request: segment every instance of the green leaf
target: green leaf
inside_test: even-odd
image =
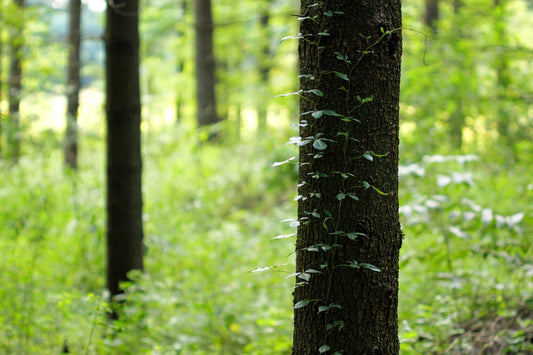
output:
[[[327,148],[327,144],[321,139],[315,139],[313,143],[313,147],[318,150],[323,150]]]
[[[343,193],[341,192],[337,194],[336,198],[340,201],[344,199],[345,199],[346,195]]]
[[[305,273],[300,273],[297,277],[302,279],[306,281],[309,281],[311,276],[310,274],[303,272]]]
[[[374,158],[373,157],[369,152],[365,152],[363,155],[364,158],[370,161],[373,161]]]
[[[308,305],[310,301],[311,300],[306,299],[304,300],[302,300],[296,303],[293,308],[295,309],[302,308]]]
[[[323,113],[328,116],[333,116],[338,117],[343,115],[341,115],[332,110],[326,109],[328,110],[323,110]]]
[[[330,36],[330,34],[329,33],[324,31],[325,32],[319,32],[318,35],[321,36]]]
[[[310,273],[308,274],[315,273],[321,273],[321,272],[315,269],[308,269],[304,271],[306,272],[304,273]]]
[[[294,95],[298,95],[304,91],[300,90],[296,92],[287,93],[285,94],[281,94],[274,97],[282,97]]]
[[[313,117],[317,119],[321,117],[322,117],[322,116],[324,112],[322,111],[315,111],[311,114],[312,116]]]
[[[332,348],[329,345],[326,344],[322,345],[319,349],[319,353],[321,354],[326,352],[330,350]]]
[[[329,307],[327,306],[320,306],[318,310],[318,313],[325,312],[323,311],[328,311],[329,309]]]
[[[349,233],[345,235],[352,240],[354,240],[360,237],[366,237],[366,234],[358,232],[351,232],[353,233]]]
[[[356,194],[351,193],[347,194],[347,196],[356,201],[359,201],[359,198],[355,195]]]
[[[344,80],[349,81],[349,79],[347,75],[343,73],[335,71],[334,70],[334,74],[338,77]]]
[[[347,237],[351,240],[355,240],[356,239],[360,236],[365,236],[365,234],[356,232],[350,232],[352,233],[347,233]]]
[[[311,92],[317,96],[323,97],[321,96],[323,96],[323,92],[317,89],[314,89],[309,91]]]
[[[377,267],[371,264],[367,263],[360,263],[357,265],[361,268],[365,268],[376,272],[381,272],[381,270]]]
[[[367,181],[363,181],[362,183],[364,188],[367,189],[371,186]]]
[[[386,195],[390,195],[390,193],[386,193],[373,186],[371,186],[373,189],[381,195],[388,196]]]

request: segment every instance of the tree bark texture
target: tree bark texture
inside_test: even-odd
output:
[[[20,124],[20,107],[22,87],[22,61],[21,61],[23,38],[23,14],[24,0],[14,0],[20,15],[20,22],[10,27],[10,42],[9,46],[10,54],[10,64],[8,82],[9,87],[8,100],[8,123],[6,128],[7,138],[7,144],[10,150],[10,157],[13,162],[17,163],[20,157],[20,143],[21,139]]]
[[[107,286],[112,297],[121,293],[120,282],[128,280],[128,271],[143,269],[143,238],[141,176],[142,169],[141,148],[141,112],[139,74],[139,33],[138,29],[139,11],[139,0],[120,0],[109,2],[106,15],[106,105],[107,127]]]
[[[196,89],[197,103],[197,119],[199,127],[216,123],[219,121],[217,113],[215,90],[216,81],[215,76],[215,61],[213,49],[213,24],[211,10],[211,0],[195,0],[195,7],[196,51],[196,75],[197,85]]]
[[[294,293],[294,321],[293,354],[393,355],[399,353],[397,308],[399,256],[402,239],[398,210],[399,87],[402,46],[400,0],[374,0],[370,1],[332,0],[317,4],[315,0],[302,0],[300,17],[309,18],[301,21],[299,51],[300,77],[300,130],[298,212],[299,223],[296,246],[296,287]]]
[[[77,169],[78,163],[78,114],[79,102],[80,80],[80,49],[81,27],[81,0],[70,0],[70,13],[69,36],[68,40],[69,48],[69,54],[67,86],[67,113],[64,154],[65,164],[72,169]]]

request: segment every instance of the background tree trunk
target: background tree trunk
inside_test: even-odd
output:
[[[258,120],[257,133],[258,137],[264,137],[267,129],[267,125],[268,105],[270,93],[270,72],[272,68],[271,54],[270,31],[269,23],[270,21],[270,10],[271,0],[265,0],[260,14],[261,42],[262,40],[260,57],[258,58],[259,66],[260,86],[261,86],[259,91],[261,96],[258,101]]]
[[[67,111],[66,128],[64,152],[65,164],[72,169],[77,169],[78,163],[78,112],[79,102],[80,80],[80,62],[81,10],[81,0],[70,0],[70,9],[69,42],[69,57],[67,87]]]
[[[297,281],[294,295],[295,309],[293,355],[341,353],[346,355],[399,354],[398,319],[397,320],[399,252],[402,241],[398,209],[398,161],[399,103],[401,51],[401,0],[376,0],[363,3],[350,0],[328,1],[326,9],[315,5],[315,0],[302,0],[301,16],[315,19],[302,21],[300,31],[305,37],[299,44],[301,88],[304,97],[300,100],[301,126],[298,211],[299,224],[296,246],[296,261]],[[372,186],[388,194],[382,197]]]
[[[108,3],[106,18],[106,102],[107,128],[107,286],[112,297],[122,293],[118,283],[128,280],[128,273],[132,270],[143,270],[143,235],[141,179],[142,166],[141,153],[141,113],[139,75],[139,63],[138,0],[123,0]]]
[[[10,32],[10,65],[8,81],[9,86],[8,101],[8,112],[7,139],[7,144],[10,150],[10,157],[13,162],[17,163],[20,157],[20,142],[21,138],[20,125],[20,105],[22,86],[22,73],[21,54],[23,39],[23,22],[22,19],[19,23],[11,27]],[[24,0],[14,0],[14,2],[19,9],[20,13],[23,14]],[[24,17],[21,14],[21,19]]]
[[[216,123],[219,121],[217,113],[215,90],[215,61],[213,49],[213,24],[211,10],[211,0],[195,0],[196,57],[196,72],[197,88],[196,92],[197,100],[197,119],[199,127]]]
[[[436,22],[438,21],[439,17],[439,0],[425,0],[425,10],[424,21],[425,25],[432,29],[432,30],[435,34],[437,31],[437,27]]]
[[[3,147],[2,142],[3,134],[3,130],[2,132],[4,118],[1,103],[3,99],[3,88],[4,84],[3,79],[3,32],[1,27],[0,30],[0,160],[3,155],[3,150],[2,152]],[[3,0],[0,0],[0,23],[4,23],[4,17]]]
[[[178,85],[176,92],[175,108],[176,110],[176,123],[179,123],[182,116],[182,113],[184,101],[184,95],[180,93],[187,89],[181,86],[183,85]],[[178,53],[176,63],[176,70],[178,75],[182,77],[186,61],[184,55]],[[180,0],[181,16],[180,20],[184,22],[188,11],[188,0]],[[177,32],[177,37],[179,38],[184,36],[185,34],[180,28]]]

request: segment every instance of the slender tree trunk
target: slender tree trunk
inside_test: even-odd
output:
[[[213,49],[213,24],[211,12],[211,0],[195,0],[195,18],[196,40],[196,72],[197,88],[196,92],[197,100],[197,119],[199,127],[216,123],[219,121],[217,110],[215,92],[215,61]]]
[[[424,21],[426,26],[430,28],[435,34],[437,31],[437,22],[439,18],[439,0],[425,0],[425,12]]]
[[[80,80],[80,64],[81,6],[81,0],[70,0],[70,14],[69,37],[69,57],[67,87],[67,115],[64,154],[65,164],[72,169],[77,169],[78,163],[78,112],[79,102]]]
[[[9,86],[8,103],[8,117],[9,121],[7,127],[7,141],[10,151],[10,157],[13,162],[17,163],[20,157],[20,142],[21,138],[20,125],[20,105],[22,86],[22,73],[21,54],[23,39],[23,23],[21,20],[20,23],[16,24],[11,28],[10,39],[10,65],[8,82]],[[24,0],[13,0],[17,6],[19,11],[23,12]]]
[[[402,48],[400,0],[375,0],[362,3],[351,0],[331,0],[317,7],[315,0],[302,0],[300,16],[311,18],[301,21],[300,33],[306,38],[299,43],[301,89],[300,112],[302,116],[300,131],[298,218],[299,222],[296,246],[296,287],[294,293],[294,355],[319,354],[369,355],[376,354],[391,355],[399,353],[397,306],[398,302],[398,288],[399,252],[402,241],[398,210],[398,153],[400,69]]]
[[[179,123],[182,115],[182,109],[184,101],[183,95],[179,92],[182,90],[186,90],[179,84],[176,91],[175,110],[176,108],[176,123]],[[184,68],[185,64],[185,57],[178,53],[177,55],[176,68],[177,72],[179,76],[183,75]],[[187,13],[188,7],[187,0],[181,0],[180,4],[182,12],[181,19],[183,22]],[[184,36],[184,32],[178,29],[177,36],[179,38]]]
[[[2,130],[4,117],[2,109],[1,103],[3,99],[3,88],[4,84],[3,79],[3,34],[2,27],[0,27],[0,160],[3,155],[2,147],[3,148],[2,144],[3,132]],[[4,23],[3,0],[0,0],[0,23]]]
[[[270,35],[270,30],[269,26],[270,18],[270,0],[265,0],[264,6],[261,12],[260,20],[262,43],[262,48],[259,60],[259,75],[261,80],[260,85],[261,85],[259,102],[258,105],[258,120],[257,133],[258,137],[264,136],[267,128],[268,105],[269,99],[270,73],[272,66],[271,58]]]
[[[508,145],[512,144],[510,137],[510,117],[505,104],[505,100],[509,86],[511,82],[511,75],[509,65],[509,59],[504,47],[507,42],[507,38],[505,18],[505,0],[495,0],[494,2],[496,13],[494,26],[496,38],[498,44],[498,52],[495,63],[497,78],[497,84],[496,91],[497,95],[496,100],[498,104],[497,115],[497,126],[498,132],[504,144]]]
[[[460,150],[463,144],[463,129],[465,125],[466,97],[468,94],[468,78],[471,74],[471,64],[466,53],[460,53],[465,50],[455,46],[454,58],[453,61],[457,63],[455,68],[458,72],[452,82],[455,90],[452,94],[455,103],[455,107],[449,118],[449,132],[452,148]],[[455,15],[454,19],[455,25],[452,30],[454,33],[457,42],[464,40],[463,25],[463,21],[461,18],[461,8],[463,4],[461,0],[455,0],[453,1]]]
[[[107,127],[107,286],[112,297],[122,293],[119,283],[128,280],[128,273],[133,270],[143,270],[143,235],[141,179],[142,166],[141,151],[141,133],[140,129],[141,115],[139,72],[139,33],[138,29],[139,13],[139,0],[120,0],[108,3],[106,18],[106,105]],[[115,312],[112,316],[117,317]]]

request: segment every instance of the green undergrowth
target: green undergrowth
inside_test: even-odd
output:
[[[210,144],[175,126],[144,137],[144,219],[146,247],[145,274],[131,276],[139,280],[133,285],[125,285],[128,303],[120,322],[110,325],[105,322],[105,263],[104,166],[102,141],[95,135],[82,138],[81,169],[76,175],[62,169],[58,138],[27,152],[18,166],[0,164],[0,249],[3,255],[0,259],[0,354],[31,354],[58,353],[66,343],[73,354],[289,354],[292,340],[292,281],[285,276],[293,272],[293,227],[280,221],[295,217],[296,173],[294,161],[273,168],[272,163],[284,161],[297,153],[293,147],[279,144],[288,134],[252,142]],[[533,191],[527,166],[517,165],[511,170],[491,165],[476,156],[436,156],[417,159],[401,168],[401,216],[405,238],[401,256],[400,333],[403,354],[445,353],[456,336],[467,331],[470,320],[509,317],[531,304],[533,287],[532,234]],[[528,319],[507,332],[508,347],[517,354],[529,352],[527,336]],[[459,347],[464,352],[471,344],[464,338]]]

